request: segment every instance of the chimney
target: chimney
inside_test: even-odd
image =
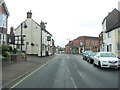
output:
[[[12,26],[10,29],[10,34],[14,34],[14,28]]]
[[[30,19],[32,18],[32,13],[30,9],[30,12],[27,12],[27,18],[31,18]]]

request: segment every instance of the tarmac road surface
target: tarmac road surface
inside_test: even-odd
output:
[[[91,64],[87,62],[82,59],[82,56],[78,55],[73,55],[63,54],[59,54],[61,55],[57,55],[56,57],[52,59],[48,62],[38,68],[31,73],[25,76],[21,79],[13,83],[8,87],[11,88],[118,88],[118,71],[120,70],[112,69],[104,69],[97,67],[96,67]]]

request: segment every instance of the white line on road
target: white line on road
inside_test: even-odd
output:
[[[68,73],[69,72],[70,72],[68,68],[67,66]]]
[[[77,88],[77,87],[72,77],[71,78],[72,82],[74,86],[74,88],[78,89]]]

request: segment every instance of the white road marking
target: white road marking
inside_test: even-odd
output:
[[[70,72],[68,68],[67,66],[68,73],[69,72]]]
[[[71,78],[72,82],[74,86],[74,88],[78,89],[77,88],[77,87],[72,77]]]

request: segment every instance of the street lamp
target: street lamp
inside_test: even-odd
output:
[[[45,30],[45,24],[47,24],[47,22],[42,22],[42,20],[40,24],[41,28],[41,58],[42,56],[42,30]]]
[[[22,36],[23,30],[23,23],[21,23],[21,52],[22,50],[22,43],[23,45],[22,41],[23,35]],[[29,27],[25,24],[27,23],[24,23],[24,28],[25,28]]]

